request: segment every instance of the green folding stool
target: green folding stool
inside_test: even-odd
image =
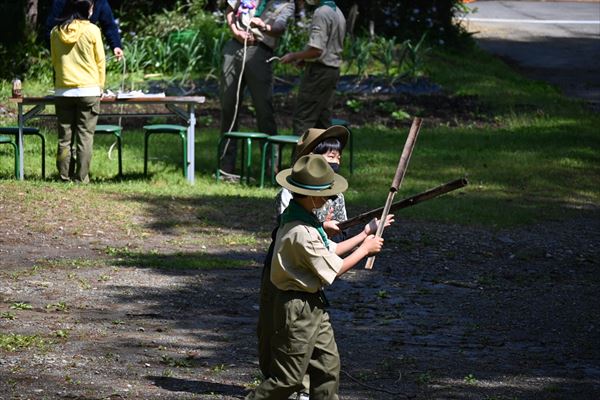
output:
[[[271,184],[275,184],[275,169],[274,167],[277,159],[278,170],[281,170],[282,165],[281,154],[283,146],[290,144],[293,146],[291,161],[290,166],[293,162],[295,154],[295,147],[301,137],[294,135],[274,135],[268,137],[263,147],[261,166],[261,175],[260,188],[264,187],[264,177],[266,173],[266,164],[267,156],[270,156],[271,164]]]
[[[15,178],[18,179],[19,167],[18,148],[16,144],[9,136],[1,135],[0,136],[0,144],[8,144],[12,146],[14,151],[14,170]]]
[[[39,128],[29,127],[23,127],[23,136],[37,136],[40,138],[41,148],[41,169],[42,179],[46,178],[45,177],[45,138],[43,134],[39,132]],[[0,127],[0,135],[6,135],[13,136],[16,145],[18,132],[18,127],[10,126],[12,127]]]
[[[217,161],[216,180],[219,181],[221,172],[221,157],[225,144],[229,140],[235,140],[240,139],[242,143],[241,150],[241,159],[242,161],[241,166],[240,181],[241,183],[244,177],[246,178],[246,184],[250,183],[252,160],[252,144],[253,140],[265,140],[270,136],[264,133],[250,132],[227,132],[222,135],[217,148]]]
[[[121,177],[123,176],[122,169],[122,128],[117,125],[97,125],[95,130],[95,134],[105,134],[114,135],[117,140],[118,162],[118,176]]]
[[[187,168],[188,164],[187,153],[187,127],[179,125],[167,124],[157,124],[153,125],[147,125],[143,126],[144,134],[144,175],[147,175],[148,151],[148,143],[150,135],[161,134],[173,134],[180,136],[182,144],[182,160],[183,174],[187,179]]]

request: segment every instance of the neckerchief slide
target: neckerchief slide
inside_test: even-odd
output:
[[[292,199],[288,206],[282,214],[280,222],[280,227],[284,226],[286,223],[294,221],[300,221],[305,223],[317,229],[321,237],[326,248],[329,249],[329,242],[328,240],[322,224],[313,214],[308,212],[295,201]]]

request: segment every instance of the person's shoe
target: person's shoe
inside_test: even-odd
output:
[[[310,400],[309,395],[309,394],[302,392],[301,392],[297,394],[297,400]]]

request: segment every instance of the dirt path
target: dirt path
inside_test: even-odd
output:
[[[235,229],[205,229],[199,220],[189,221],[190,209],[206,214],[206,204],[191,203],[168,207],[169,201],[144,208],[137,199],[99,193],[90,206],[96,219],[77,221],[60,212],[57,203],[65,194],[38,187],[26,195],[45,199],[19,203],[4,195],[0,210],[0,399],[241,399],[247,387],[259,381],[254,331],[257,312],[257,290],[263,253],[267,245],[268,223],[258,229],[255,242],[225,245],[221,239],[247,233],[252,221],[240,220]],[[600,395],[600,277],[598,273],[600,222],[598,211],[581,211],[580,218],[497,232],[488,229],[403,221],[386,233],[386,249],[371,272],[357,268],[328,291],[343,367],[341,397],[348,400],[413,398],[420,399],[597,399]],[[270,204],[256,204],[256,210],[265,211]]]

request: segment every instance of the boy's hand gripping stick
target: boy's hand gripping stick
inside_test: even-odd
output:
[[[416,117],[414,119],[407,138],[394,178],[392,182],[386,202],[381,216],[376,234],[377,237],[381,237],[383,233],[385,222],[395,195],[402,183],[416,140],[422,122],[422,118]],[[367,269],[372,269],[375,260],[375,256],[371,256],[367,260],[365,267]]]

